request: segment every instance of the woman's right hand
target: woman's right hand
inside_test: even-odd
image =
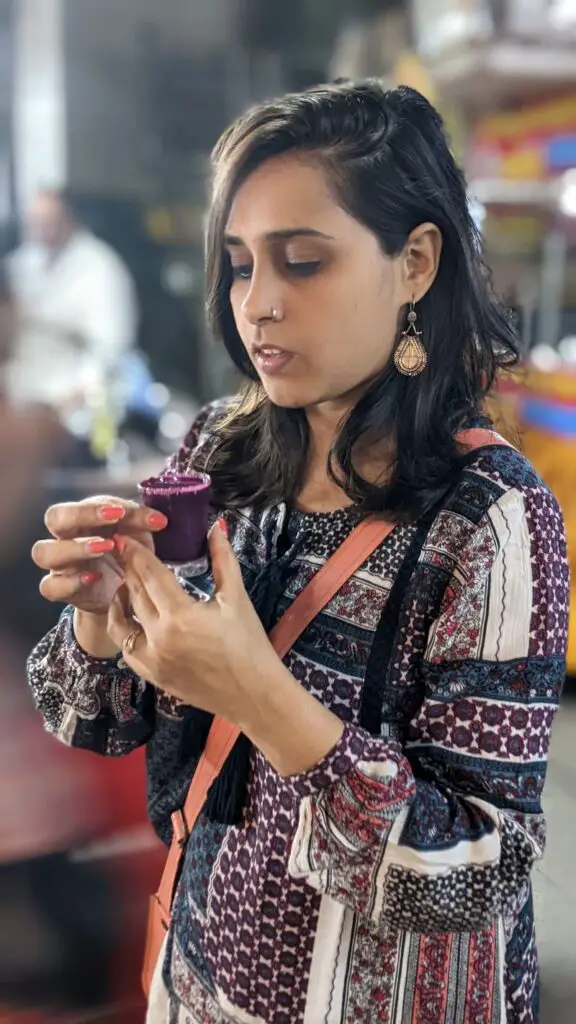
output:
[[[132,502],[105,495],[92,497],[79,502],[58,504],[50,507],[45,514],[45,524],[52,538],[37,541],[32,548],[32,557],[36,565],[49,572],[41,579],[40,592],[48,600],[72,605],[81,612],[97,616],[106,616],[111,602],[122,583],[122,574],[114,553],[113,535],[117,533],[129,534],[150,549],[154,549],[152,534],[167,526],[167,519],[160,513]]]

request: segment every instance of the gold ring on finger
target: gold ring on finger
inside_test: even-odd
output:
[[[137,641],[143,630],[139,628],[135,628],[128,633],[123,643],[123,653],[129,656],[133,653]]]

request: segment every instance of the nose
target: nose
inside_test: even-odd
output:
[[[250,282],[250,287],[241,305],[242,315],[253,326],[258,326],[278,319],[278,311],[280,307],[280,301],[277,288],[274,287],[274,283],[270,276],[258,271],[254,268]]]

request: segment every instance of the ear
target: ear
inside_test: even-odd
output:
[[[428,291],[436,278],[438,271],[443,242],[441,233],[438,227],[431,222],[427,222],[414,229],[409,236],[404,247],[403,258],[403,277],[408,301],[419,302]]]

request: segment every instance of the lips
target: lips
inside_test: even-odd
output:
[[[294,353],[288,351],[280,347],[265,343],[253,345],[252,350],[253,358],[255,365],[260,372],[269,376],[281,373],[294,357]]]

